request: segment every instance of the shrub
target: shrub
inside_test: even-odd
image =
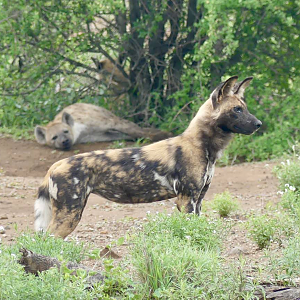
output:
[[[263,216],[255,216],[251,218],[250,219],[247,224],[247,228],[248,228],[251,238],[256,242],[260,250],[261,249],[262,249],[270,245],[270,244],[274,237],[276,229],[275,230],[276,224],[276,223],[274,219],[270,219],[265,215],[261,215]]]
[[[274,171],[278,178],[280,182],[280,186],[283,190],[287,190],[288,189],[293,190],[300,191],[300,177],[299,173],[300,167],[300,158],[298,154],[299,143],[295,143],[297,144],[292,147],[293,151],[293,156],[285,161],[281,162],[281,164],[280,165],[275,167]]]
[[[278,257],[271,257],[271,265],[270,267],[275,276],[276,280],[292,281],[293,278],[299,278],[300,274],[300,238],[298,235],[289,240],[287,247],[282,251],[282,256]]]
[[[287,191],[283,192],[281,202],[282,207],[288,210],[290,214],[299,221],[300,219],[300,196],[299,192],[294,191],[290,190],[285,190]]]
[[[282,212],[277,213],[277,215],[274,211],[272,216],[267,215],[253,216],[250,218],[246,224],[246,226],[250,234],[250,236],[256,243],[260,249],[268,247],[272,242],[276,242],[281,246],[284,240],[284,239],[291,236],[298,230],[298,226],[294,222],[289,216]]]
[[[225,192],[218,194],[215,195],[213,199],[212,206],[213,209],[216,210],[221,217],[227,217],[233,212],[237,210],[239,206],[237,202],[233,197],[228,191],[225,191]]]
[[[175,213],[170,216],[163,214],[159,214],[151,218],[148,223],[144,225],[144,230],[138,233],[133,240],[132,257],[133,265],[141,281],[141,283],[136,287],[143,299],[247,299],[253,299],[253,290],[249,288],[254,286],[253,282],[250,283],[243,272],[235,272],[238,268],[228,269],[224,269],[219,254],[221,227],[221,221],[211,221],[201,217],[179,213]]]

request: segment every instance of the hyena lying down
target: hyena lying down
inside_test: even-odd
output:
[[[177,197],[176,203],[179,210],[184,212],[200,214],[202,200],[211,182],[214,171],[214,166],[222,151],[232,138],[234,133],[253,134],[262,124],[255,116],[249,113],[243,97],[245,89],[253,78],[249,77],[238,84],[236,75],[218,86],[213,92],[208,100],[203,104],[185,132],[178,136],[139,148],[107,150],[80,154],[57,162],[51,167],[38,191],[38,198],[35,203],[35,230],[46,230],[58,236],[65,237],[73,231],[81,219],[82,213],[90,193],[97,194],[115,202],[124,203],[131,203],[152,202]]]
[[[74,144],[92,142],[112,141],[125,139],[126,140],[131,140],[143,137],[156,141],[170,137],[170,133],[161,131],[153,128],[142,128],[132,122],[120,118],[104,108],[90,104],[84,103],[76,103],[65,108],[58,114],[52,122],[48,123],[45,127],[39,126],[35,126],[35,136],[38,143],[47,145],[54,148],[65,150],[70,149]]]

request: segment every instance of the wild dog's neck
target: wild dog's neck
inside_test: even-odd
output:
[[[220,157],[223,151],[233,137],[233,133],[223,130],[217,126],[217,120],[219,116],[219,112],[218,112],[213,109],[211,101],[207,100],[200,108],[198,112],[191,122],[186,131],[182,134],[194,143],[194,145],[198,147],[203,149],[209,156],[210,160],[214,161]]]

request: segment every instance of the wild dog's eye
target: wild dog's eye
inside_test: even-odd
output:
[[[52,140],[56,140],[58,136],[56,135],[52,137]]]
[[[235,106],[233,110],[235,111],[233,112],[240,113],[243,111],[242,107],[238,106],[236,106],[236,108]]]
[[[68,131],[69,130],[64,130],[64,134],[65,132],[67,135]]]

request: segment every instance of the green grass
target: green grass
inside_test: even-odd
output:
[[[58,258],[61,262],[74,261],[80,262],[84,257],[89,257],[98,252],[73,241],[67,242],[49,235],[27,234],[21,234],[13,246],[1,246],[0,265],[0,299],[235,299],[239,298],[252,299],[253,291],[258,284],[247,278],[240,264],[224,268],[220,253],[222,238],[227,228],[221,221],[177,212],[172,215],[160,214],[150,216],[142,231],[135,234],[129,240],[132,245],[132,256],[117,265],[113,260],[103,260],[105,280],[103,284],[96,284],[93,289],[87,289],[86,276],[85,272],[78,272],[74,275],[64,267],[60,270],[54,268],[42,273],[38,276],[24,273],[23,267],[16,262],[19,256],[19,249],[24,247],[38,253]],[[115,244],[121,244],[125,240],[121,238]]]
[[[208,220],[207,218],[179,213],[175,213],[170,216],[163,214],[159,214],[149,219],[143,230],[133,240],[134,246],[132,252],[132,261],[140,280],[140,284],[136,287],[143,299],[238,299],[239,297],[245,299],[252,299],[255,282],[249,283],[244,273],[236,272],[237,268],[224,269],[220,255],[221,236],[224,236],[224,224],[219,220]],[[246,291],[243,287],[247,286],[252,288]]]
[[[217,211],[220,217],[227,217],[232,213],[236,211],[239,207],[237,200],[227,191],[224,192],[219,194],[216,194],[214,197],[211,205],[213,209]]]
[[[89,248],[81,242],[77,242],[73,241],[67,242],[60,238],[56,238],[48,234],[43,235],[35,233],[36,234],[28,234],[24,233],[26,234],[22,234],[17,238],[16,249],[25,248],[37,253],[44,255],[58,258],[60,260],[79,262],[85,257]]]
[[[292,190],[300,191],[300,178],[299,174],[300,164],[300,143],[296,142],[292,147],[292,155],[291,155],[279,165],[274,168],[274,172],[278,178],[280,182],[280,186],[283,191]]]
[[[129,298],[132,293],[132,283],[127,270],[120,266],[115,266],[111,260],[103,260],[104,268],[103,275],[105,276],[105,280],[103,284],[95,285],[93,289],[87,289],[88,285],[86,281],[86,271],[77,271],[75,275],[65,267],[65,263],[69,261],[79,262],[84,258],[90,256],[91,249],[83,244],[73,241],[65,241],[59,238],[55,238],[47,234],[43,235],[26,233],[19,236],[15,244],[11,246],[0,245],[0,299],[85,299],[115,299],[115,296],[124,296],[123,298]],[[23,247],[40,254],[57,258],[61,261],[63,266],[61,270],[54,268],[41,273],[37,276],[25,273],[21,265],[17,261],[20,256],[19,249]]]
[[[263,249],[269,247],[271,243],[275,242],[281,246],[284,242],[294,235],[298,230],[298,226],[294,219],[289,216],[286,212],[282,211],[273,211],[262,215],[255,215],[250,217],[246,225],[247,230],[248,229],[250,236],[260,249]]]
[[[27,128],[9,127],[0,127],[0,135],[7,137],[12,137],[13,139],[20,140],[18,139],[32,140],[35,138],[33,132],[33,127],[31,128]]]
[[[62,261],[79,261],[84,257],[87,250],[82,243],[68,242],[47,235],[29,234],[21,234],[13,246],[0,246],[1,255],[0,256],[0,299],[77,299],[92,299],[85,289],[86,285],[83,277],[77,277],[62,273],[58,269],[54,268],[41,274],[37,277],[31,274],[25,274],[23,268],[17,261],[20,256],[19,249],[24,247],[37,253],[50,256],[55,257]]]
[[[274,257],[272,260],[271,272],[273,273],[276,280],[285,281],[289,283],[289,284],[293,284],[294,279],[300,276],[300,237],[297,235],[289,240],[288,244],[282,252],[282,257]]]
[[[148,220],[139,231],[132,233],[125,241],[131,245],[131,254],[120,262],[109,260],[103,260],[99,256],[99,249],[92,249],[72,240],[67,242],[49,235],[21,234],[13,246],[0,245],[0,299],[140,299],[255,299],[254,291],[260,289],[259,280],[278,280],[282,283],[294,284],[299,276],[300,264],[299,216],[298,212],[299,204],[298,192],[288,189],[283,195],[283,201],[277,206],[269,207],[265,214],[251,216],[247,222],[246,228],[260,249],[269,248],[266,252],[266,264],[263,268],[265,277],[261,279],[259,274],[249,276],[249,264],[241,257],[233,263],[224,260],[222,245],[227,243],[227,236],[232,224],[222,218],[217,218],[213,215],[204,217],[176,212],[171,214],[160,213],[148,216]],[[102,260],[104,282],[95,285],[93,289],[87,289],[86,276],[85,272],[79,272],[75,275],[65,268],[59,270],[54,268],[36,276],[25,274],[22,267],[16,262],[19,255],[19,249],[24,247],[38,253],[58,258],[61,262],[74,261],[79,262],[85,258]],[[236,205],[231,205],[234,201],[228,191],[216,196],[214,200],[220,215],[225,205],[226,216],[235,210]],[[124,243],[124,238],[122,237],[111,245],[120,245]],[[259,270],[263,267],[255,265]]]

